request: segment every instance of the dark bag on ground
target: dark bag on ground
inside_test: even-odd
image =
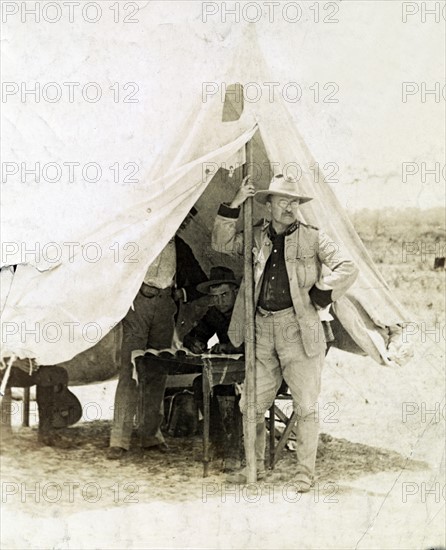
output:
[[[193,393],[188,390],[183,390],[165,398],[164,408],[165,412],[166,430],[169,435],[173,437],[188,437],[196,435],[198,428],[198,408],[195,401]]]

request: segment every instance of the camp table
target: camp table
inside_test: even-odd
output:
[[[162,350],[155,355],[147,351],[144,356],[135,357],[137,371],[145,367],[150,368],[150,364],[156,363],[164,367],[168,375],[193,374],[202,374],[203,392],[203,477],[207,477],[209,468],[209,455],[210,405],[210,398],[214,385],[227,385],[243,382],[245,374],[245,364],[244,357],[237,359],[230,356],[202,355],[189,355],[179,352],[174,355],[170,352]]]

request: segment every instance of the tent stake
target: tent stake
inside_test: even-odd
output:
[[[256,421],[255,370],[255,337],[254,314],[254,289],[252,256],[253,240],[253,223],[252,218],[253,200],[251,196],[245,201],[243,209],[244,239],[244,272],[245,296],[245,380],[247,403],[247,410],[244,421],[245,427],[245,447],[247,466],[247,477],[248,483],[255,483],[257,479],[255,447],[256,435]],[[243,167],[243,177],[251,175],[252,165],[252,145],[251,141],[245,145],[246,157],[246,162]]]

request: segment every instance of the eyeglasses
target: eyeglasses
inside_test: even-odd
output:
[[[293,210],[297,209],[299,205],[299,200],[295,200],[289,201],[285,199],[281,199],[278,201],[278,205],[284,210],[285,210],[289,207]]]

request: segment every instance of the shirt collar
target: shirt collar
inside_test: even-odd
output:
[[[297,228],[299,224],[299,223],[296,219],[296,221],[292,223],[282,235],[287,236],[293,233]],[[270,239],[275,239],[278,235],[274,228],[273,227],[271,222],[269,222],[269,224],[267,228],[267,233]]]

